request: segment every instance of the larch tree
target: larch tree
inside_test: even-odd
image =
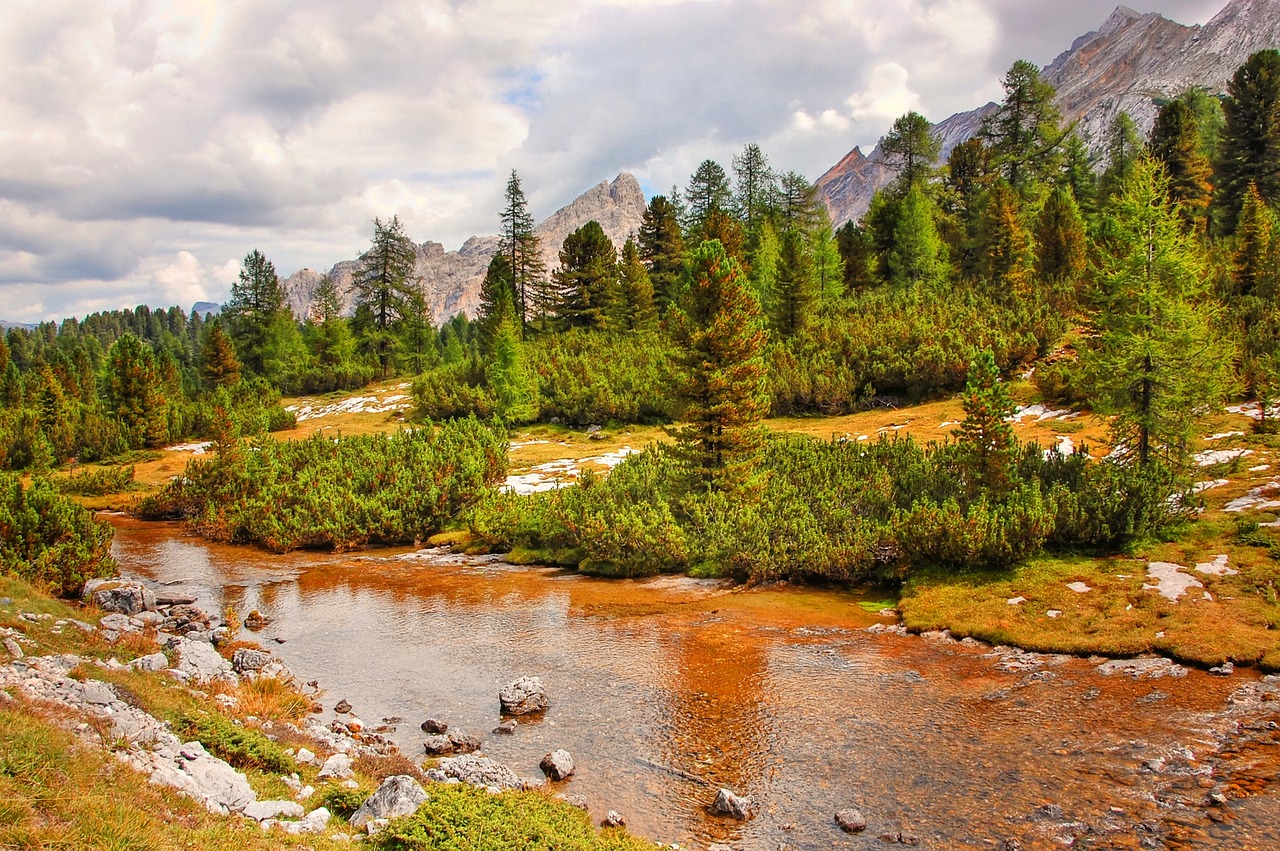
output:
[[[1032,257],[1029,233],[1023,222],[1023,207],[1020,196],[1001,178],[989,190],[975,229],[975,261],[979,276],[986,284],[993,296],[1006,302],[1027,295],[1030,283]]]
[[[655,195],[646,207],[638,235],[640,258],[648,270],[654,293],[655,305],[660,316],[666,314],[676,298],[683,272],[684,245],[678,210],[665,195]]]
[[[897,217],[893,229],[892,246],[886,258],[889,280],[898,285],[911,286],[936,282],[941,279],[945,266],[945,246],[937,231],[934,218],[935,206],[923,186],[912,185],[899,202]]]
[[[481,353],[486,354],[490,352],[497,328],[500,322],[507,318],[513,318],[517,316],[514,282],[509,258],[506,254],[500,252],[493,254],[480,288],[480,303],[477,313],[477,321]]]
[[[396,342],[392,326],[409,317],[412,305],[414,283],[411,278],[416,258],[416,247],[406,235],[397,215],[386,221],[374,219],[375,230],[370,249],[361,257],[352,281],[357,309],[363,311],[369,325],[367,332],[369,348],[377,359],[384,377],[388,375]]]
[[[1215,334],[1216,307],[1208,293],[1205,263],[1198,241],[1185,231],[1175,205],[1169,199],[1168,180],[1160,163],[1141,157],[1111,203],[1110,239],[1100,261],[1094,341],[1084,358],[1097,409],[1115,415],[1113,430],[1116,444],[1127,448],[1138,465],[1145,467],[1161,459],[1176,472],[1188,456],[1196,416],[1219,405],[1228,390],[1228,370],[1235,352]]]
[[[961,452],[961,476],[971,497],[985,493],[997,497],[1006,493],[1009,489],[1016,457],[1016,439],[1008,419],[1013,412],[1013,404],[1006,385],[1002,382],[993,354],[985,350],[971,363],[962,403],[965,417],[957,430],[957,442]]]
[[[1215,201],[1219,211],[1216,218],[1217,224],[1225,234],[1234,233],[1248,187],[1252,182],[1263,200],[1272,205],[1280,204],[1280,51],[1270,49],[1255,53],[1237,70],[1227,88],[1228,93],[1222,104],[1225,120],[1220,139]]]
[[[751,143],[744,146],[742,153],[733,157],[732,164],[735,180],[733,203],[735,211],[749,233],[753,233],[773,205],[777,194],[776,177],[769,165],[768,159],[758,144]]]
[[[732,203],[732,193],[725,169],[714,161],[709,159],[703,161],[691,176],[688,186],[684,192],[685,216],[684,231],[696,240],[705,234],[708,221],[713,212],[726,212]]]
[[[904,192],[912,186],[926,184],[932,176],[941,148],[939,140],[933,135],[931,125],[925,117],[912,110],[895,120],[890,130],[880,141],[880,149],[888,166],[896,172],[896,179]]]
[[[1108,129],[1107,142],[1107,165],[1100,178],[1099,187],[1101,195],[1106,199],[1116,195],[1132,171],[1135,164],[1143,152],[1143,144],[1135,124],[1127,112],[1122,111],[1115,116]]]
[[[802,331],[812,318],[812,313],[821,295],[821,287],[811,252],[802,233],[797,228],[783,232],[781,240],[774,303],[774,327],[782,337],[791,337]]]
[[[1058,187],[1048,196],[1037,218],[1035,228],[1036,270],[1040,283],[1048,289],[1051,303],[1060,309],[1071,302],[1078,282],[1086,267],[1087,240],[1083,218],[1070,189],[1066,187]]]
[[[232,342],[222,327],[221,321],[214,319],[205,326],[200,348],[202,381],[208,387],[232,387],[240,381],[240,363],[236,357]]]
[[[542,255],[540,241],[534,232],[534,225],[517,171],[513,170],[507,183],[504,207],[502,213],[499,252],[506,256],[511,270],[517,315],[520,320],[522,338],[526,334],[530,319],[536,315],[544,315],[551,306],[549,297],[546,265]]]
[[[1056,171],[1062,145],[1067,135],[1061,128],[1062,117],[1054,102],[1055,90],[1041,77],[1038,67],[1025,60],[1018,60],[1013,64],[1003,80],[1004,98],[996,110],[983,121],[982,134],[990,149],[993,165],[1016,191],[1022,192],[1034,181],[1045,182]]]
[[[739,264],[715,240],[702,243],[690,259],[687,287],[672,318],[672,331],[679,348],[684,377],[680,391],[684,425],[676,431],[679,451],[698,485],[721,491],[746,493],[751,491],[763,436],[759,424],[768,409],[763,353],[767,337],[758,303],[746,284]]]

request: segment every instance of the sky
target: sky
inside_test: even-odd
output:
[[[1020,57],[1042,65],[1108,18],[1113,0],[361,0],[4,0],[0,7],[0,320],[31,322],[142,304],[161,306],[225,300],[246,253],[259,248],[285,277],[303,266],[324,270],[367,249],[376,217],[399,216],[411,238],[457,249],[469,235],[496,233],[507,176],[517,169],[535,219],[542,219],[601,181],[629,170],[650,195],[684,185],[699,162],[711,157],[726,167],[747,142],[760,144],[774,167],[816,179],[857,144],[868,152],[897,116],[914,109],[934,121],[1001,97],[1000,77]],[[1189,24],[1206,22],[1226,0],[1154,0],[1129,4]]]

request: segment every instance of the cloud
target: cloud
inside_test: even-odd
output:
[[[1110,14],[1114,0],[1055,5],[1006,0],[369,0],[8,0],[0,31],[0,318],[32,319],[159,299],[224,298],[241,257],[256,246],[286,274],[302,266],[325,268],[366,248],[374,216],[399,215],[411,236],[455,247],[472,234],[494,232],[507,173],[519,168],[534,216],[546,216],[584,190],[626,168],[657,190],[686,183],[696,164],[709,156],[725,164],[748,142],[760,142],[776,167],[816,178],[854,145],[872,145],[900,112],[915,108],[934,120],[999,96],[999,79],[1015,58],[1044,63]],[[1220,1],[1164,0],[1167,15],[1203,21]]]

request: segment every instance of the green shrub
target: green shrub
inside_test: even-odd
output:
[[[129,489],[134,481],[135,467],[106,467],[91,471],[87,471],[54,480],[55,485],[59,493],[86,496],[98,496],[122,492]]]
[[[353,789],[333,784],[329,784],[320,790],[316,805],[326,807],[330,812],[344,820],[348,820],[354,815],[370,796],[369,791],[359,788]]]
[[[46,588],[60,596],[77,597],[88,579],[113,575],[117,568],[110,552],[113,531],[110,525],[76,503],[58,494],[50,480],[37,476],[25,490],[16,474],[0,473],[0,568],[5,573]]]
[[[212,714],[182,716],[176,726],[184,740],[196,739],[212,754],[241,769],[256,769],[277,773],[291,773],[298,770],[294,760],[275,742],[259,731],[238,726],[224,716]]]

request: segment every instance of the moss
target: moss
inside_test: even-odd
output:
[[[279,773],[291,773],[297,770],[295,762],[282,748],[259,731],[235,725],[229,718],[215,714],[189,715],[181,717],[178,726],[183,736],[197,739],[212,753],[236,767],[259,769]]]

